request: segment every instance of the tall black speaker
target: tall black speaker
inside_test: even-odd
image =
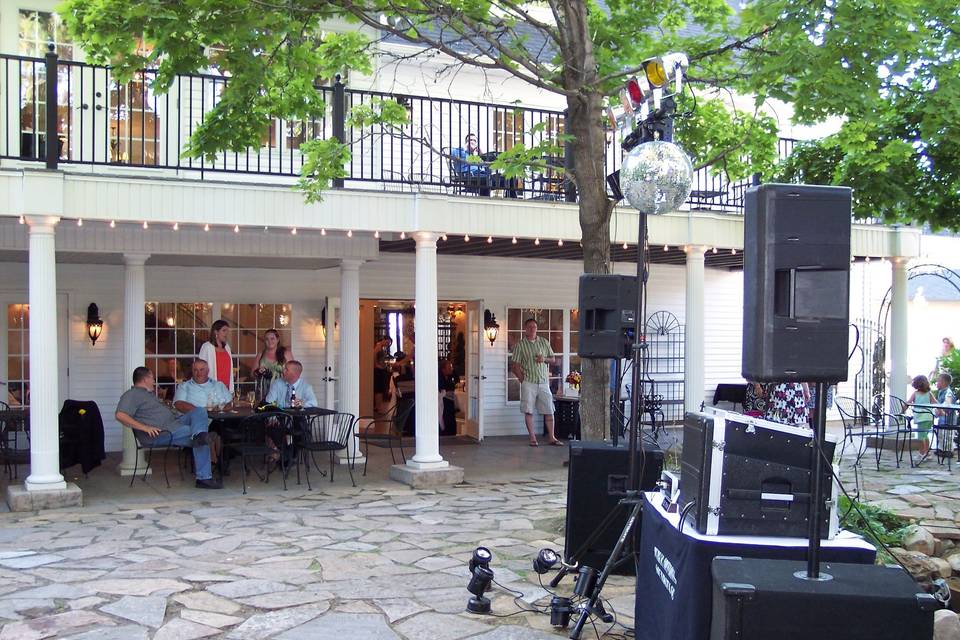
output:
[[[571,441],[570,446],[565,534],[565,558],[570,559],[573,554],[578,553],[608,514],[616,508],[629,484],[629,449],[625,446],[613,446],[608,443],[592,441]],[[622,508],[610,524],[577,560],[581,564],[600,570],[612,552],[629,514],[629,508]],[[664,456],[659,448],[647,446],[643,460],[637,459],[642,464],[641,489],[647,491],[654,489],[661,476]],[[627,562],[615,569],[614,573],[621,575],[633,575],[634,569],[633,562]],[[639,535],[639,525],[634,531]]]
[[[637,276],[602,274],[583,274],[579,282],[579,344],[578,355],[582,358],[632,358],[632,350],[637,301]]]
[[[847,379],[851,226],[851,188],[841,187],[777,184],[768,184],[748,189],[745,199],[743,355],[741,375],[748,380],[762,382],[796,381],[813,382],[839,382]]]

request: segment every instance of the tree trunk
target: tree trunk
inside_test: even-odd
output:
[[[584,271],[588,273],[609,273],[610,234],[609,227],[613,204],[606,194],[606,178],[604,162],[605,146],[605,133],[602,123],[602,97],[597,87],[597,67],[587,20],[586,2],[571,0],[562,4],[564,18],[562,26],[565,58],[582,61],[580,65],[564,65],[563,84],[568,91],[576,91],[576,95],[568,95],[565,132],[572,136],[573,176],[579,195],[579,216],[582,233],[583,261]],[[580,396],[581,433],[584,440],[603,440],[609,432],[610,401],[609,378],[610,361],[605,359],[584,359],[582,363],[582,378]]]

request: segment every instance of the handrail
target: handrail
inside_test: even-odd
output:
[[[155,93],[150,85],[158,70],[140,70],[128,83],[118,84],[110,66],[60,59],[53,52],[44,58],[0,53],[0,113],[0,158],[44,162],[51,170],[67,164],[139,167],[173,171],[180,177],[203,179],[212,174],[256,175],[289,179],[298,178],[304,161],[298,147],[308,140],[336,138],[348,144],[352,152],[345,178],[334,180],[333,188],[378,188],[386,190],[409,190],[412,184],[419,190],[488,195],[491,189],[460,180],[448,165],[449,149],[460,148],[466,133],[476,134],[483,151],[500,153],[519,143],[534,145],[553,138],[564,131],[564,110],[349,88],[337,78],[331,86],[317,86],[329,108],[319,117],[290,121],[278,118],[266,121],[260,147],[218,153],[213,160],[183,156],[186,144],[206,115],[216,104],[229,77],[205,73],[175,76],[165,94]],[[743,195],[752,180],[730,181],[703,168],[695,174],[690,207],[721,212],[737,212],[743,208]],[[350,107],[378,99],[398,99],[406,105],[410,121],[400,127],[375,126],[355,131],[345,119]],[[573,202],[577,194],[564,179],[560,163],[554,167],[531,172],[518,184],[521,198]],[[619,169],[622,153],[612,140],[604,154],[607,175]],[[783,137],[778,144],[780,158],[788,156],[797,141]]]

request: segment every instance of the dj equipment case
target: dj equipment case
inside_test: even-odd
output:
[[[708,409],[702,413],[687,413],[684,420],[680,486],[680,507],[690,509],[688,516],[700,533],[708,535],[745,535],[795,537],[808,537],[808,513],[811,489],[812,429],[781,424],[717,409]],[[837,489],[831,475],[836,438],[829,434],[820,447],[831,464],[823,464],[822,485],[825,489],[821,529],[823,537],[833,539],[838,527],[835,505]]]

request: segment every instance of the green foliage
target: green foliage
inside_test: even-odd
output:
[[[328,190],[333,179],[347,177],[346,164],[350,161],[351,155],[347,145],[331,138],[311,140],[301,144],[300,149],[304,156],[304,164],[301,170],[301,177],[298,182],[298,187],[304,192],[307,202],[320,202],[324,191]]]
[[[901,546],[906,527],[911,524],[905,519],[886,509],[873,505],[860,502],[857,503],[859,510],[852,508],[851,502],[845,495],[841,495],[839,499],[840,527],[857,533],[876,546],[882,553],[882,546],[876,543],[878,539],[889,547]]]
[[[942,356],[939,361],[939,367],[949,373],[952,377],[951,389],[954,393],[954,396],[960,398],[960,350],[953,348],[946,355]],[[931,379],[931,384],[935,381]]]

